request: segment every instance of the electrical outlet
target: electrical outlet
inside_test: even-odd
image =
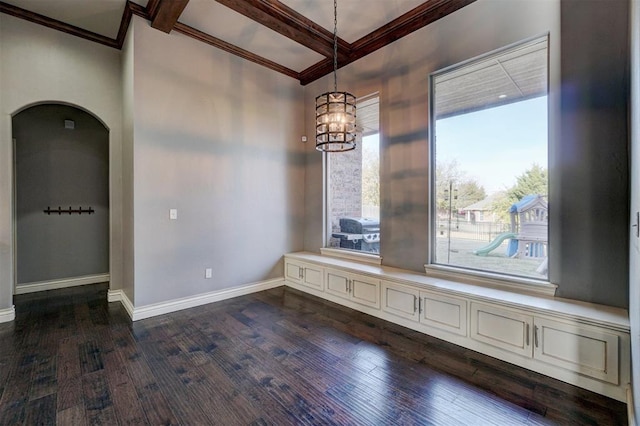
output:
[[[178,215],[177,210],[178,209],[170,209],[169,216],[170,220],[177,220]]]
[[[205,279],[209,279],[212,278],[212,268],[206,268],[205,271]]]

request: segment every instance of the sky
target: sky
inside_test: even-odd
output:
[[[436,160],[446,162],[457,160],[459,169],[466,172],[466,176],[477,180],[485,189],[488,195],[494,192],[506,189],[516,183],[516,178],[536,163],[544,168],[548,168],[547,131],[547,96],[537,98],[471,113],[438,120],[436,124]]]

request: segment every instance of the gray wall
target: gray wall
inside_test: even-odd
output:
[[[551,200],[560,200],[559,208],[551,207],[550,214],[552,262],[549,267],[558,280],[558,296],[623,307],[628,307],[628,223],[629,213],[628,128],[627,124],[629,92],[629,45],[628,38],[629,4],[626,0],[563,0],[561,4],[561,81],[561,136],[557,145],[551,147],[558,156],[551,174]]]
[[[12,154],[12,142],[5,139],[9,133],[7,129],[11,124],[11,117],[0,111],[0,164],[5,166],[0,168],[0,310],[11,308],[13,304],[12,296],[14,283],[13,246],[13,225],[12,221],[13,211],[12,187],[13,181],[11,162],[13,161]],[[4,105],[6,94],[3,86],[4,76],[4,67],[0,63],[0,108]],[[1,36],[3,32],[4,21],[0,17],[0,58],[4,58],[4,48]]]
[[[109,135],[107,129],[96,119],[87,113],[76,108],[62,105],[38,105],[22,111],[13,118],[13,136],[16,140],[15,153],[17,248],[17,284],[109,273]],[[56,206],[94,208],[95,214],[51,215],[43,214],[43,209]],[[67,119],[75,121],[75,129],[64,129],[64,123]]]
[[[135,283],[135,306],[143,306],[283,276],[282,254],[302,249],[304,163],[300,138],[302,132],[302,89],[297,81],[178,34],[167,35],[150,27],[146,21],[134,17],[133,118],[134,134],[133,139]],[[171,207],[178,209],[178,220],[168,220]],[[204,279],[206,267],[213,268],[213,279]]]
[[[119,289],[121,285],[122,248],[121,243],[121,161],[122,111],[120,61],[121,51],[4,14],[0,14],[0,274],[0,309],[11,307],[15,275],[14,266],[13,240],[14,234],[12,120],[12,116],[27,107],[45,102],[61,103],[77,106],[99,118],[109,130],[110,199],[111,238],[110,269],[110,289]]]
[[[640,4],[632,1],[630,9],[631,57],[630,63],[631,67],[631,95],[630,110],[631,174],[631,216],[630,225],[636,224],[635,212],[640,211]],[[632,376],[632,388],[634,395],[634,405],[636,416],[640,415],[640,239],[636,235],[636,229],[629,227],[631,235],[630,242],[629,307],[630,324]]]
[[[627,2],[623,0],[599,1],[480,0],[340,70],[337,85],[359,97],[380,91],[381,143],[381,252],[383,264],[421,272],[428,259],[428,189],[429,185],[428,128],[429,73],[519,41],[550,32],[550,102],[549,106],[551,198],[551,226],[550,280],[559,285],[558,296],[624,307],[628,306],[627,189],[626,115],[627,65]],[[323,242],[322,157],[309,146],[307,152],[305,224],[305,250],[318,251]],[[332,78],[328,76],[305,87],[306,104],[313,105],[314,97],[330,88]],[[313,109],[306,108],[307,134],[314,135]]]

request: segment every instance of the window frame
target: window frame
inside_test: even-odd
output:
[[[321,254],[351,260],[379,265],[382,265],[382,257],[381,253],[377,253],[365,252],[353,249],[337,247],[328,247],[331,238],[332,228],[330,206],[331,208],[330,193],[330,189],[331,167],[329,154],[340,155],[340,153],[333,153],[323,152],[322,155],[323,162],[322,166],[323,170],[323,229],[322,246],[320,249]],[[356,98],[356,106],[361,103],[377,98],[379,109],[381,102],[381,95],[378,90],[367,95],[361,96]],[[379,122],[380,113],[378,113],[378,128],[379,146],[382,147],[382,131]],[[356,139],[356,143],[362,147],[362,140],[364,136],[363,132],[358,132]],[[382,148],[379,151],[379,176],[382,169]],[[382,238],[381,236],[380,247],[382,247]],[[382,193],[380,197],[382,200]]]
[[[552,142],[551,115],[552,108],[550,84],[551,76],[550,50],[551,46],[549,31],[507,45],[437,70],[429,74],[428,111],[429,124],[428,129],[429,182],[428,189],[428,244],[427,251],[428,259],[424,266],[426,274],[442,278],[468,282],[474,284],[493,287],[503,288],[520,292],[529,292],[540,293],[553,296],[558,286],[550,281],[550,266],[545,279],[513,275],[495,271],[472,269],[467,267],[448,265],[435,262],[437,229],[437,201],[435,153],[436,135],[435,122],[435,82],[437,77],[475,63],[487,60],[491,58],[537,42],[545,41],[547,49],[547,142],[547,168],[549,168]],[[551,185],[551,177],[549,173],[549,188]],[[548,240],[547,251],[551,247]],[[549,264],[552,256],[548,255]],[[548,233],[551,226],[549,221]]]

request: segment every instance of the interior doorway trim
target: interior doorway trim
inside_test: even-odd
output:
[[[10,308],[0,310],[0,323],[8,322],[16,320],[15,319],[15,309],[13,306]]]
[[[113,163],[112,152],[112,130],[102,118],[92,111],[80,105],[71,102],[55,100],[44,100],[26,104],[12,112],[9,116],[9,131],[11,143],[11,233],[12,245],[11,249],[12,265],[12,294],[16,295],[97,283],[108,282],[111,289],[111,271],[114,259],[113,241],[114,237],[113,197],[112,174]],[[17,266],[17,234],[16,163],[16,140],[13,131],[13,118],[24,111],[42,105],[57,105],[75,108],[88,114],[94,118],[107,130],[108,155],[109,230],[109,273],[70,278],[28,283],[18,285]],[[15,320],[15,309],[12,305],[10,309],[0,310],[0,323]]]

